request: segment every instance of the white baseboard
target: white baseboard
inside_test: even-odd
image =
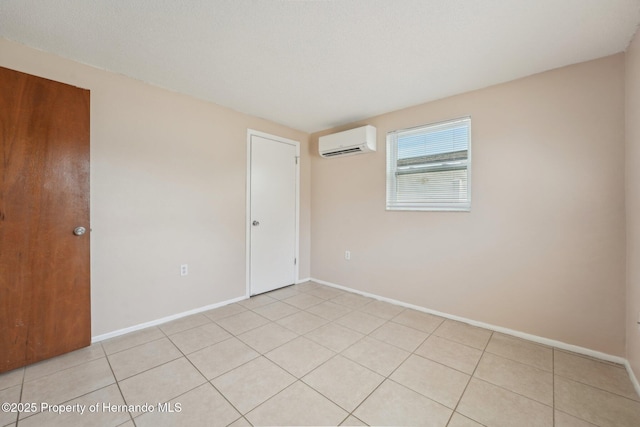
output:
[[[555,340],[502,327],[446,313],[407,303],[397,300],[358,290],[311,277],[312,281],[339,289],[351,292],[419,311],[458,321],[513,336],[556,348],[619,364],[624,365],[636,392],[640,396],[640,384],[628,360],[622,357],[609,354]]]
[[[640,383],[627,359],[594,350],[539,336],[470,319],[437,311],[407,303],[397,300],[358,290],[315,278],[310,278],[314,282],[376,299],[419,311],[458,321],[524,339],[541,344],[603,360],[619,364],[624,365],[637,394],[640,395]]]
[[[633,385],[637,393],[640,395],[640,384],[628,360],[625,360],[625,366],[630,378]]]
[[[577,353],[626,366],[638,393],[640,396],[640,388],[626,359],[622,357],[616,356],[586,348],[551,339],[530,334],[519,331],[474,320],[433,310],[401,301],[358,290],[318,279],[312,278],[311,280],[317,283],[369,297],[419,311],[458,321],[527,340],[560,349]]]
[[[311,277],[306,277],[308,278],[298,279],[295,283],[295,284],[299,284],[307,282],[313,279],[309,278]]]
[[[244,296],[232,299],[183,312],[140,324],[92,337],[91,343],[94,343],[143,329],[153,326],[155,326],[166,323],[173,320],[221,307],[233,303],[247,299],[247,296]]]

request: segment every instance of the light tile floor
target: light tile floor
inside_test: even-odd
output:
[[[116,426],[383,425],[452,426],[640,426],[640,400],[622,366],[574,354],[310,282],[285,288],[231,305],[111,339],[53,359],[0,375],[0,402],[32,404],[20,412],[0,411],[0,426],[46,426],[69,425]]]

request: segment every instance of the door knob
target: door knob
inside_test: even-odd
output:
[[[86,233],[86,229],[84,227],[80,226],[78,227],[77,227],[73,230],[73,234],[77,236],[81,236],[85,234]]]
[[[254,220],[252,223],[253,226],[259,226],[260,223],[258,222],[260,221]]]

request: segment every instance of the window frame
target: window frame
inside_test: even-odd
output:
[[[471,116],[464,116],[456,118],[417,126],[409,128],[394,130],[387,133],[386,146],[386,210],[391,211],[446,211],[471,212],[472,180],[472,125]],[[397,197],[398,145],[398,135],[405,133],[427,133],[435,131],[435,128],[453,125],[457,122],[465,122],[468,129],[467,152],[467,162],[466,166],[467,178],[467,197],[465,203],[440,202],[435,202],[399,201]]]

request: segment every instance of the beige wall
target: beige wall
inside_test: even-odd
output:
[[[626,53],[626,168],[627,260],[627,316],[626,321],[627,343],[627,357],[635,373],[636,377],[640,378],[640,327],[637,323],[640,319],[640,32],[637,32]]]
[[[372,124],[378,128],[378,151],[373,154],[324,160],[317,155],[317,133],[311,136],[311,251],[312,277],[454,315],[549,338],[619,356],[625,353],[624,313],[625,283],[624,131],[624,54],[619,54],[375,117],[357,124]],[[388,131],[470,115],[472,119],[472,212],[402,212],[385,210],[385,136]],[[351,261],[344,260],[344,250],[351,250]]]
[[[282,126],[118,75],[93,68],[0,39],[0,65],[91,90],[91,146],[92,332],[95,336],[245,295],[246,138],[249,128],[300,141],[303,154],[301,164],[301,243],[300,278],[309,277],[310,163],[307,153],[308,135]],[[189,276],[179,277],[179,265],[189,263]]]

